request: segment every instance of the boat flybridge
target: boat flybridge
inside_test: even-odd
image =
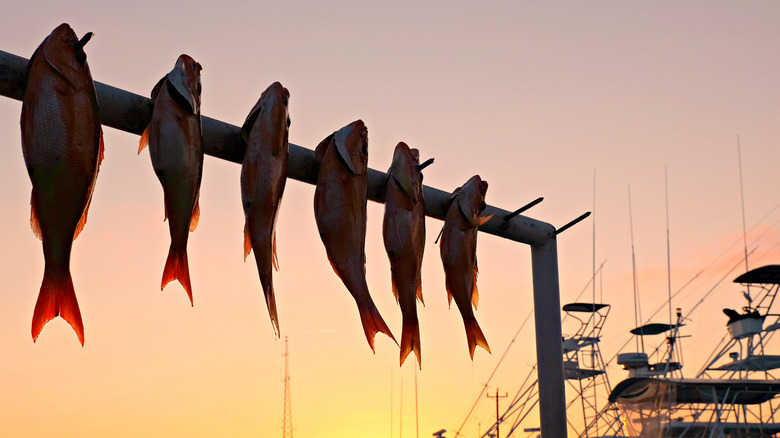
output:
[[[780,265],[769,265],[749,271],[733,280],[747,289],[743,293],[748,303],[740,311],[726,309],[728,335],[695,378],[687,379],[676,376],[674,361],[670,357],[665,368],[660,364],[647,364],[640,355],[621,355],[624,367],[629,371],[629,378],[616,385],[609,397],[610,402],[617,404],[623,413],[629,436],[636,437],[768,438],[780,436],[780,382],[776,376],[780,363],[780,356],[765,354],[768,342],[780,327],[780,315],[769,313],[780,286]]]

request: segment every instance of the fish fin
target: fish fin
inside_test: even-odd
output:
[[[245,223],[244,232],[244,261],[246,261],[246,259],[250,253],[252,249],[252,246],[248,227],[248,223]]]
[[[473,361],[474,352],[477,345],[485,349],[488,353],[492,353],[485,337],[475,318],[467,321],[464,321],[470,355],[470,356]]]
[[[102,125],[100,125],[100,133],[99,140],[100,138],[99,153],[98,167],[98,171],[101,164],[105,157],[105,150],[104,137],[103,132]]]
[[[278,271],[279,269],[279,265],[277,253],[276,238],[276,234],[275,229],[273,233],[272,248],[272,264],[275,270]]]
[[[475,261],[473,273],[473,285],[471,299],[472,304],[476,310],[479,300],[479,295],[477,285],[478,269],[476,259]]]
[[[73,240],[75,240],[81,232],[86,224],[88,211],[91,204],[91,192],[88,200],[81,217],[77,225],[73,236]],[[93,183],[94,185],[94,180]]]
[[[400,365],[402,365],[409,354],[414,351],[421,370],[421,354],[420,339],[419,324],[417,320],[412,321],[404,321],[402,328],[402,335],[400,355]]]
[[[274,291],[273,284],[269,282],[268,289],[264,288],[264,294],[267,306],[274,330],[276,337],[280,337],[280,331],[277,310],[275,299],[275,295]]]
[[[199,221],[200,213],[199,203],[199,199],[196,199],[191,218],[189,229],[190,232],[194,231],[197,227]]]
[[[32,230],[36,236],[41,240],[43,239],[39,221],[37,215],[32,199],[31,200],[31,211],[30,222]],[[33,195],[31,198],[35,196]]]
[[[186,248],[178,251],[171,246],[166,262],[161,283],[161,291],[170,282],[174,280],[178,280],[187,293],[192,306],[194,306],[188,265],[188,258]]]
[[[44,325],[56,316],[60,316],[68,322],[75,331],[82,346],[84,345],[84,332],[82,320],[70,273],[65,276],[52,276],[49,271],[45,269],[43,281],[34,310],[31,334],[35,343]]]
[[[399,292],[396,283],[394,279],[391,279],[392,287],[391,286],[392,292],[396,300],[396,303],[398,303],[400,299]]]
[[[367,340],[371,349],[375,353],[374,339],[377,332],[381,332],[389,336],[397,345],[398,343],[387,326],[373,302],[369,300],[369,301],[363,304],[358,303],[360,317]]]
[[[148,146],[149,136],[149,126],[147,126],[140,137],[138,152],[138,154],[140,154],[142,150]]]
[[[90,206],[99,168],[104,158],[104,148],[102,126],[100,127],[98,159],[94,176],[88,189],[87,202],[85,206],[80,219],[74,232],[73,239],[74,241],[81,232],[86,224],[87,220],[87,217]]]
[[[449,308],[451,308],[451,304],[452,302],[453,296],[449,288],[446,288],[447,292],[448,304]]]
[[[416,295],[417,299],[421,302],[424,307],[425,305],[422,293],[422,284],[421,275],[417,282],[416,291]]]
[[[493,214],[490,214],[492,215],[478,217],[478,226],[484,225],[486,223],[493,217]]]

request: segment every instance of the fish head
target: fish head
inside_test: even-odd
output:
[[[478,220],[479,216],[486,207],[485,197],[488,187],[487,181],[482,180],[479,175],[474,175],[469,181],[456,191],[453,195],[457,195],[457,201],[459,210],[466,220],[472,223]]]
[[[79,39],[73,30],[67,23],[63,23],[53,30],[51,34],[45,39],[41,46],[44,58],[50,66],[68,80],[71,84],[75,85],[81,76],[82,72],[86,67],[86,54],[84,50],[84,46],[92,37],[93,33],[89,32]]]
[[[241,130],[241,134],[245,141],[248,139],[249,133],[259,117],[262,122],[261,127],[265,135],[272,139],[274,144],[278,144],[287,140],[290,123],[288,106],[290,94],[289,91],[278,82],[274,82],[264,91],[256,104],[251,110],[244,123]]]
[[[395,149],[391,166],[388,172],[398,185],[415,204],[419,201],[421,192],[421,174],[418,168],[419,164],[419,151],[408,147],[404,142],[399,142]]]
[[[354,175],[362,175],[366,173],[368,156],[368,139],[367,128],[362,120],[358,120],[335,132],[333,138],[336,147],[336,151],[343,165]]]
[[[200,73],[202,69],[201,65],[188,55],[182,54],[178,58],[173,70],[166,75],[173,96],[182,106],[188,109],[193,113],[200,114],[200,110],[201,82]]]

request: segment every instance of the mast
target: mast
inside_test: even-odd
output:
[[[283,438],[293,438],[293,431],[291,407],[290,374],[289,376],[289,360],[288,337],[285,336],[284,358],[285,362],[284,387],[284,403],[283,426]]]
[[[630,184],[628,188],[629,214],[630,218],[630,229],[631,239],[632,259],[633,284],[634,302],[635,326],[640,327],[641,309],[639,301],[637,276],[636,267],[636,261],[634,244],[633,223],[631,203],[631,199]],[[644,351],[644,336],[638,336],[641,340],[642,353]],[[638,350],[640,339],[636,339]]]

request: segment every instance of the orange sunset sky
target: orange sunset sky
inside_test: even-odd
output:
[[[573,301],[591,278],[594,261],[605,266],[596,280],[596,299],[613,305],[601,346],[607,359],[618,351],[634,324],[628,190],[631,185],[634,236],[643,322],[667,297],[664,168],[668,171],[672,290],[677,290],[703,270],[673,304],[687,312],[722,277],[727,277],[692,315],[684,330],[685,375],[692,377],[726,330],[722,307],[742,307],[740,288],[730,283],[745,267],[728,272],[743,256],[737,135],[741,138],[745,209],[751,267],[780,263],[780,171],[780,2],[672,1],[323,2],[309,1],[246,3],[141,1],[78,1],[6,2],[0,15],[0,49],[27,58],[56,25],[67,21],[78,34],[96,33],[85,49],[94,79],[145,96],[184,52],[202,64],[202,114],[239,126],[268,84],[278,80],[290,90],[291,142],[309,148],[337,129],[360,117],[369,128],[369,167],[386,171],[396,142],[404,141],[437,162],[425,170],[425,183],[449,192],[477,173],[490,184],[486,202],[511,211],[542,195],[546,200],[526,214],[559,227],[595,205],[595,222],[588,220],[558,236],[561,303]],[[85,347],[61,318],[47,324],[36,344],[30,337],[30,323],[43,272],[42,246],[29,228],[30,183],[23,163],[19,125],[21,102],[0,97],[0,437],[132,437],[280,437],[283,407],[283,339],[275,339],[253,260],[244,263],[238,165],[207,157],[204,166],[200,224],[188,241],[194,308],[177,282],[158,290],[169,241],[161,190],[146,151],[137,156],[138,136],[105,127],[106,149],[86,227],[74,245],[71,270],[85,326]],[[277,233],[280,268],[274,277],[282,336],[289,336],[293,418],[296,437],[416,437],[413,355],[399,368],[396,344],[379,334],[374,355],[366,343],[354,302],[330,267],[312,215],[313,186],[290,180],[280,210]],[[427,218],[428,239],[423,268],[425,307],[419,306],[423,365],[416,375],[420,437],[444,428],[452,438],[532,306],[530,248],[489,235],[480,235],[478,248],[480,304],[476,314],[494,354],[478,349],[470,361],[460,314],[448,307],[436,237],[442,222]],[[366,269],[372,298],[399,340],[402,317],[390,290],[390,270],[381,237],[383,206],[369,201]],[[536,360],[532,319],[522,330],[488,388],[513,394]],[[476,438],[494,417],[495,402],[483,396],[462,435]],[[612,364],[609,376],[617,383],[625,374]]]

